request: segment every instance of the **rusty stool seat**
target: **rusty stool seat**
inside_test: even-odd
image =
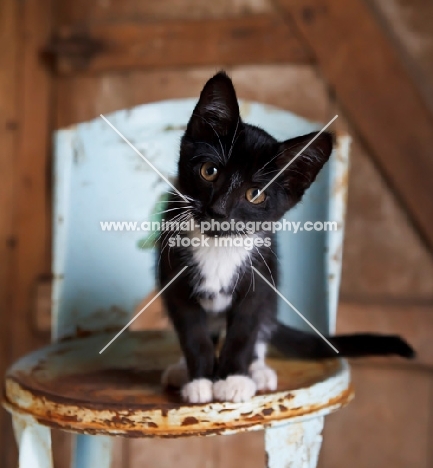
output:
[[[26,356],[14,364],[6,374],[4,405],[14,416],[22,417],[24,427],[29,420],[39,425],[81,433],[115,435],[134,437],[182,437],[200,435],[226,434],[265,428],[269,466],[280,466],[272,462],[272,457],[281,463],[281,458],[293,461],[293,457],[302,456],[312,462],[307,464],[293,464],[281,466],[314,466],[320,449],[323,416],[343,406],[351,400],[353,394],[350,382],[350,373],[346,360],[302,361],[288,360],[271,353],[269,363],[277,371],[279,379],[278,389],[271,393],[258,393],[250,402],[242,403],[213,402],[206,404],[184,404],[177,389],[163,390],[160,381],[162,372],[168,365],[179,360],[180,350],[174,333],[169,331],[125,332],[105,353],[98,353],[113,336],[109,334],[99,334],[53,344]],[[286,436],[296,426],[295,439]],[[282,446],[283,451],[276,448],[275,444]],[[305,448],[303,456],[300,447]]]

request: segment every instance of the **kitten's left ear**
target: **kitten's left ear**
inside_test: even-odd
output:
[[[187,127],[186,134],[196,139],[208,136],[215,137],[215,132],[221,137],[233,135],[239,120],[239,108],[234,87],[231,80],[225,72],[221,71],[211,78],[205,85],[201,93],[199,101],[196,106]]]
[[[299,202],[306,191],[314,181],[319,172],[328,160],[332,152],[333,144],[333,137],[331,133],[323,132],[289,165],[282,175],[282,183],[291,200],[293,205]],[[280,144],[279,151],[279,155],[276,159],[276,164],[278,168],[283,169],[319,132],[314,132],[309,134],[291,139]]]

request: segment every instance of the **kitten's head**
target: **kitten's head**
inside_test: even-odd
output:
[[[317,132],[280,142],[261,129],[243,122],[240,117],[236,93],[231,80],[224,72],[219,72],[205,84],[181,142],[179,166],[179,187],[181,192],[192,199],[194,217],[198,221],[214,219],[220,221],[275,221],[281,218],[285,212],[298,203],[330,156],[332,149],[332,135],[324,132],[300,155],[291,164],[263,193],[259,191],[273,178],[310,142]]]

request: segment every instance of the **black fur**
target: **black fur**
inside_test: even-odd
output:
[[[250,203],[245,197],[246,189],[253,187],[262,187],[306,145],[315,134],[305,135],[280,143],[260,128],[246,124],[240,118],[236,94],[231,81],[224,72],[220,72],[206,83],[181,141],[178,171],[178,188],[190,201],[189,215],[198,222],[210,219],[244,221],[277,221],[291,208],[298,203],[330,156],[332,149],[332,135],[323,132],[307,150],[292,163],[288,168],[266,191],[266,201],[257,205]],[[160,242],[159,278],[161,286],[167,284],[186,264],[190,267],[164,292],[163,297],[171,320],[177,332],[187,363],[190,379],[204,378],[221,379],[234,374],[247,374],[249,366],[254,357],[255,342],[269,342],[289,356],[312,358],[328,358],[336,355],[320,337],[281,325],[276,320],[277,301],[275,292],[256,275],[253,289],[252,267],[249,262],[241,267],[224,293],[232,294],[232,304],[226,311],[226,338],[217,359],[214,347],[216,340],[208,328],[208,314],[199,303],[207,293],[197,290],[203,279],[189,248],[167,246],[171,234],[164,233]],[[329,338],[340,352],[340,356],[355,356],[396,354],[405,357],[412,357],[415,353],[400,337],[364,334]],[[277,265],[274,253],[268,247],[259,247],[260,255],[253,251],[251,262],[270,282],[278,283]],[[209,160],[218,167],[218,178],[213,182],[205,181],[200,174],[200,167]],[[167,220],[179,219],[178,213],[182,213],[182,200],[174,193],[168,205]],[[219,232],[209,229],[208,235],[236,235],[235,231]],[[262,234],[272,239],[272,250],[276,251],[275,240],[270,233]]]

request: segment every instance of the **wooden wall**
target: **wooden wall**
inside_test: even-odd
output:
[[[156,100],[197,95],[206,79],[222,65],[231,73],[240,97],[277,105],[314,120],[327,121],[337,108],[341,116],[338,124],[346,126],[354,137],[350,177],[347,229],[338,328],[342,331],[373,330],[404,334],[417,346],[420,356],[414,365],[395,360],[373,360],[354,363],[353,372],[358,397],[348,408],[328,418],[320,464],[322,468],[385,466],[423,468],[433,465],[432,435],[433,293],[433,266],[427,222],[419,223],[420,212],[413,214],[407,199],[413,186],[399,190],[404,177],[394,181],[371,139],[371,129],[360,124],[350,96],[320,60],[312,35],[308,42],[298,17],[287,18],[287,9],[297,1],[246,0],[207,2],[197,0],[142,2],[135,0],[90,2],[85,0],[54,2],[50,0],[0,1],[0,302],[0,372],[17,357],[49,340],[49,336],[35,325],[37,287],[50,276],[50,170],[51,158],[50,137],[53,130],[108,112]],[[186,466],[201,468],[260,467],[264,465],[262,434],[256,433],[229,437],[180,440],[117,440],[113,468]],[[427,45],[413,38],[418,33],[431,39],[432,32],[419,26],[428,1],[416,0],[420,11],[408,14],[405,2],[394,0],[383,7],[382,2],[349,0],[343,4],[366,5],[413,82],[427,102],[432,85],[428,78],[432,64]],[[71,36],[70,31],[92,31],[105,37],[122,25],[139,25],[138,34],[152,26],[160,39],[152,45],[160,54],[144,52],[148,64],[133,65],[138,56],[131,47],[127,60],[101,59],[90,66],[79,59],[61,55],[57,64],[40,55],[55,32],[59,38]],[[234,39],[237,49],[231,54],[208,38],[209,48],[197,64],[195,48],[179,62],[169,32],[179,27],[179,36],[196,34],[196,20]],[[12,440],[9,416],[0,412],[0,467],[16,467],[16,452]],[[65,468],[70,438],[55,433],[56,468]],[[269,47],[249,49],[244,37],[260,33],[269,37],[276,50],[268,54]],[[395,127],[387,131],[391,137],[404,129]],[[50,52],[64,48],[52,42]],[[385,77],[376,92],[387,86]],[[421,110],[423,126],[429,122]],[[411,164],[419,164],[416,151]],[[304,20],[310,14],[303,9]]]

